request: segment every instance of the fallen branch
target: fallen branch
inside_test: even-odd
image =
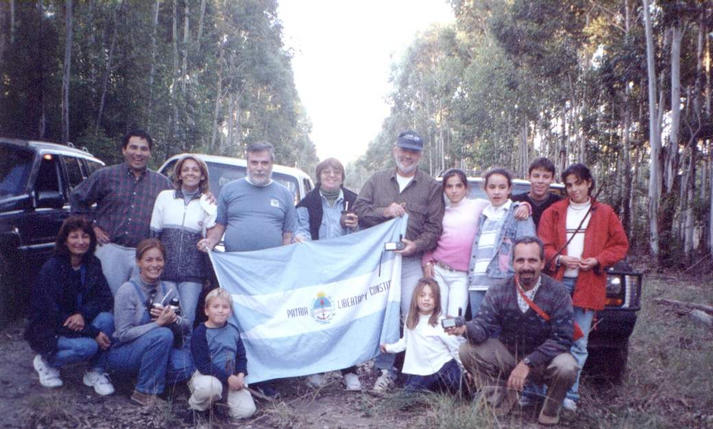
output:
[[[661,298],[657,298],[653,301],[658,304],[669,305],[677,307],[682,307],[691,310],[695,309],[700,310],[713,315],[713,306],[702,304],[686,302],[675,300]]]
[[[693,310],[689,313],[689,317],[695,322],[699,324],[709,328],[713,327],[713,316],[710,315],[702,311],[698,310]]]

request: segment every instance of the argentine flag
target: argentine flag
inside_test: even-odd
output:
[[[253,383],[266,380],[299,376],[346,368],[373,358],[379,353],[379,343],[394,343],[399,339],[401,256],[384,250],[384,243],[397,241],[404,236],[408,218],[403,216],[361,231],[334,239],[306,242],[252,252],[211,252],[210,257],[220,285],[231,293],[233,302],[233,321],[239,327],[248,357],[248,382]]]

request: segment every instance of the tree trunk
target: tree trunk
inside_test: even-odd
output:
[[[71,74],[72,42],[73,31],[72,26],[72,0],[65,0],[65,45],[62,82],[62,106],[61,110],[62,132],[62,142],[66,144],[69,140],[69,90]]]
[[[218,153],[215,146],[218,129],[218,118],[220,114],[220,108],[222,101],[223,68],[224,48],[223,44],[221,42],[219,49],[219,55],[218,62],[219,66],[217,74],[216,91],[216,95],[212,125],[211,138],[209,145],[210,153]]]
[[[179,126],[178,121],[178,92],[176,88],[179,71],[178,35],[178,29],[177,2],[180,0],[174,0],[172,3],[172,34],[173,62],[171,92],[172,114],[170,122],[169,141],[175,142]],[[167,149],[167,156],[168,154],[168,147]]]
[[[683,33],[677,25],[673,25],[671,29],[671,90],[671,124],[669,141],[670,143],[665,158],[665,177],[666,193],[671,192],[677,171],[676,167],[678,155],[678,139],[680,127],[681,107],[680,63],[681,49],[681,45]]]
[[[709,139],[709,170],[708,177],[710,182],[709,185],[710,194],[709,197],[709,220],[708,218],[709,231],[708,242],[709,252],[713,254],[713,159],[710,158],[713,157],[711,143]]]
[[[659,254],[659,244],[658,215],[661,193],[661,175],[659,159],[661,151],[661,145],[657,106],[656,101],[656,75],[654,59],[654,46],[651,20],[649,12],[649,0],[643,0],[643,11],[645,27],[647,58],[648,91],[649,113],[649,138],[651,149],[649,188],[649,202],[648,209],[649,215],[650,249],[652,255],[657,261]]]
[[[197,34],[196,39],[196,51],[200,53],[200,47],[202,36],[205,16],[206,6],[206,0],[201,0],[200,11]]]
[[[152,125],[154,96],[153,92],[155,69],[155,65],[157,46],[157,34],[160,0],[155,0],[152,21],[151,44],[151,49],[150,54],[151,58],[148,82],[149,92],[147,110],[147,116],[146,120],[147,126],[147,131],[151,132]]]
[[[10,45],[14,44],[15,36],[15,0],[10,0]]]
[[[189,4],[189,0],[184,0],[184,20],[182,56],[181,77],[180,76],[182,92],[183,100],[186,96],[186,90],[188,70],[188,48],[190,40],[189,29],[189,19],[190,13]]]
[[[118,31],[118,26],[117,17],[121,9],[122,1],[120,1],[115,7],[112,13],[112,23],[113,27],[111,40],[109,50],[107,57],[105,71],[102,82],[102,88],[100,100],[94,132],[95,138],[97,137],[102,120],[109,78],[112,72],[112,63]]]

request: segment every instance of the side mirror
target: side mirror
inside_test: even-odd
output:
[[[64,196],[60,192],[56,191],[41,191],[36,193],[37,208],[50,208],[59,209],[63,207],[66,202]]]

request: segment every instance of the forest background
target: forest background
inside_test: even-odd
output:
[[[397,132],[413,128],[428,140],[421,166],[433,176],[450,167],[460,167],[478,174],[494,164],[512,169],[518,177],[526,177],[528,163],[539,155],[554,159],[560,172],[573,161],[592,166],[604,199],[619,213],[636,253],[647,253],[661,266],[709,268],[713,240],[713,117],[711,113],[711,43],[713,39],[713,0],[660,1],[638,0],[449,0],[457,18],[453,25],[434,27],[419,35],[399,62],[393,64],[391,112],[361,158],[348,166],[348,185],[357,190],[373,171],[391,164],[390,150]],[[0,135],[75,143],[84,147],[109,164],[120,161],[117,143],[125,132],[140,125],[155,137],[154,167],[172,154],[189,151],[241,157],[246,143],[265,139],[276,145],[277,162],[312,172],[318,160],[310,134],[310,120],[295,88],[289,49],[285,48],[277,0],[85,0],[1,0],[0,5]]]

